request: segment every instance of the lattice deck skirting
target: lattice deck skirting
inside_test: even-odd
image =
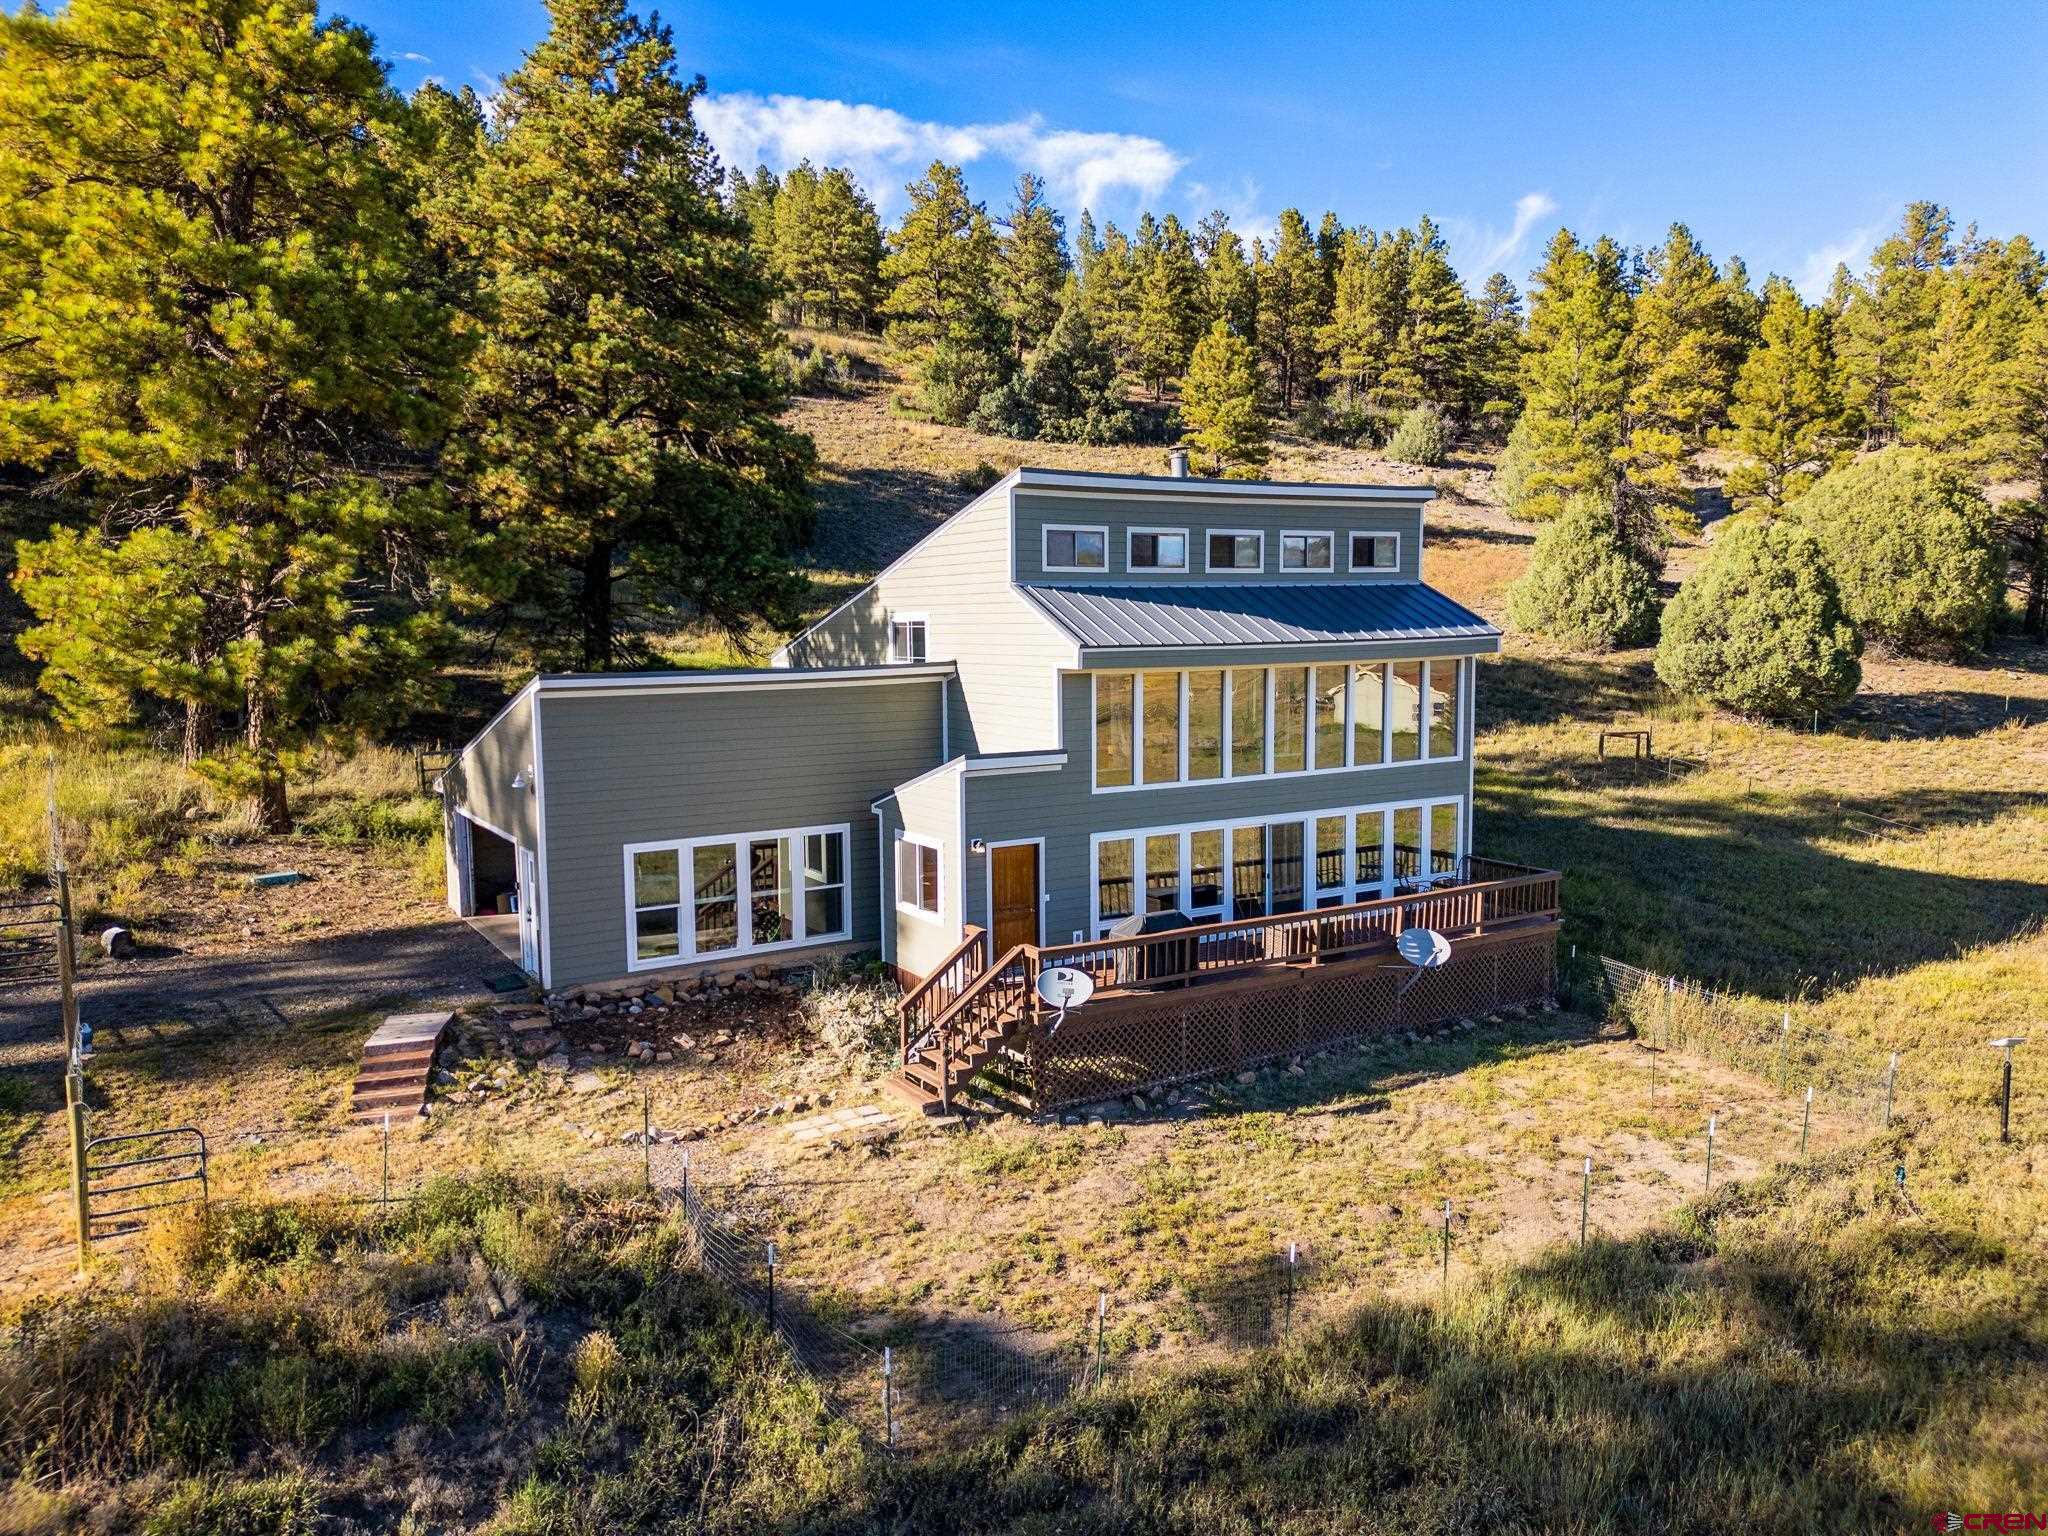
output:
[[[1026,1081],[1032,1103],[1041,1110],[1095,1100],[1283,1057],[1339,1041],[1421,1028],[1506,1007],[1537,1003],[1552,994],[1555,974],[1556,923],[1543,923],[1456,940],[1449,962],[1399,988],[1414,972],[1387,953],[1320,965],[1303,965],[1153,993],[1104,997],[1070,1014],[1054,1036],[1018,1039],[1010,1067]]]

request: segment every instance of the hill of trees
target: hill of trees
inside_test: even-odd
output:
[[[1454,441],[1505,446],[1496,480],[1515,515],[1542,521],[1569,504],[1602,509],[1626,558],[1652,563],[1669,537],[1693,531],[1697,488],[1719,478],[1737,509],[1771,517],[1870,450],[1907,447],[1986,487],[2031,632],[2048,632],[2048,269],[2028,237],[1984,238],[1934,203],[1914,203],[1860,275],[1840,269],[1821,303],[1706,251],[1682,223],[1649,251],[1557,230],[1523,288],[1499,271],[1469,288],[1432,219],[1384,230],[1291,208],[1249,241],[1225,216],[1142,215],[1129,232],[1083,208],[1069,221],[1028,173],[994,214],[971,196],[959,166],[931,165],[891,228],[845,168],[725,169],[699,131],[669,33],[616,0],[551,0],[551,29],[486,113],[473,92],[395,92],[367,34],[301,0],[179,0],[157,7],[75,0],[61,11],[0,18],[0,467],[47,534],[19,545],[13,582],[36,620],[19,639],[65,721],[97,729],[175,715],[189,763],[250,796],[271,828],[288,824],[287,780],[321,746],[393,726],[436,700],[459,623],[482,624],[546,664],[600,668],[644,661],[651,626],[706,623],[735,637],[796,620],[813,450],[783,412],[798,372],[780,327],[881,332],[900,368],[904,409],[1004,436],[1090,444],[1186,430],[1210,473],[1257,474],[1276,416],[1311,438],[1382,445],[1431,463]]]

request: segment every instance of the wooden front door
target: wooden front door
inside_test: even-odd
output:
[[[1039,943],[1040,891],[1039,845],[1032,843],[992,847],[991,851],[992,923],[994,957],[999,957],[1016,945]]]

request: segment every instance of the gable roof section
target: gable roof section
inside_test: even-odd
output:
[[[1024,466],[1013,474],[1018,489],[1041,491],[1075,491],[1125,495],[1155,495],[1192,501],[1204,499],[1226,500],[1273,499],[1311,501],[1391,501],[1420,505],[1438,496],[1434,486],[1291,481],[1214,480],[1190,476],[1121,474]]]
[[[1499,629],[1431,587],[1418,583],[1205,584],[1163,585],[1026,585],[1019,589],[1085,649],[1257,646],[1498,639]]]

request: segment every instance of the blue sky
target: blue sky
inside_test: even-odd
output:
[[[1521,286],[1545,236],[1558,225],[1651,244],[1682,218],[1716,257],[1741,253],[1756,278],[1777,270],[1816,292],[1839,257],[1858,265],[1910,198],[1935,198],[1989,234],[2048,233],[2048,4],[1870,4],[1510,5],[1016,4],[814,4],[807,0],[726,0],[668,12],[683,69],[708,77],[703,123],[729,161],[848,163],[888,214],[902,207],[902,185],[936,154],[964,163],[973,192],[998,209],[1020,165],[1046,174],[1072,229],[1083,201],[1127,228],[1140,207],[1192,217],[1216,205],[1254,232],[1290,205],[1380,227],[1437,218],[1469,283],[1500,266]],[[335,9],[372,30],[401,87],[428,77],[484,87],[515,65],[546,25],[539,0],[356,0]]]

